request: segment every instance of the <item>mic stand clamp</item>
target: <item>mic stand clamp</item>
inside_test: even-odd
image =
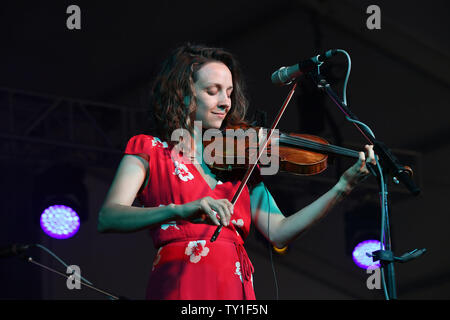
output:
[[[427,250],[424,248],[419,250],[417,249],[412,250],[414,251],[408,252],[399,257],[394,256],[394,253],[390,250],[378,250],[371,253],[373,254],[366,253],[367,256],[372,257],[373,261],[378,261],[378,259],[383,266],[387,266],[388,264],[396,262],[401,263],[405,263],[417,258],[424,254]]]
[[[366,253],[367,256],[372,257],[373,261],[380,261],[381,266],[381,270],[387,270],[387,291],[388,289],[387,298],[390,299],[397,300],[397,290],[395,284],[394,266],[392,265],[396,262],[401,263],[405,263],[410,261],[419,257],[426,252],[425,248],[419,250],[417,249],[406,253],[399,257],[394,256],[394,253],[390,250],[378,250],[371,253]]]

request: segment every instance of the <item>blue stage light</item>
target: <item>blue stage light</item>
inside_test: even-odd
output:
[[[352,253],[353,260],[358,267],[365,269],[375,269],[380,267],[380,261],[373,261],[372,257],[367,256],[367,253],[371,254],[373,252],[381,249],[380,245],[380,241],[376,240],[367,240],[363,241],[356,245]]]
[[[66,239],[71,237],[76,234],[80,226],[80,219],[77,213],[71,208],[67,206],[63,205],[52,205],[47,208],[42,212],[40,220],[40,224],[43,231],[48,235],[53,238],[60,239]]]

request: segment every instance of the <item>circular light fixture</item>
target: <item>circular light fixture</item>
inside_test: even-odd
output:
[[[363,241],[356,245],[352,253],[353,260],[358,267],[365,269],[375,269],[380,267],[380,261],[373,261],[372,257],[368,256],[367,257],[367,253],[371,254],[373,252],[381,249],[381,245],[380,241],[376,240],[367,240]],[[383,248],[384,250],[384,245]]]
[[[67,206],[63,205],[52,205],[45,209],[41,215],[40,222],[41,227],[44,232],[48,235],[53,238],[60,239],[66,239],[71,237],[76,234],[80,226],[80,219],[77,213],[71,208]]]

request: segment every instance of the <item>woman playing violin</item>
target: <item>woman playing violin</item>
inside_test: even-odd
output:
[[[285,246],[322,218],[360,182],[368,175],[366,161],[374,163],[374,154],[372,146],[365,146],[367,157],[364,152],[360,152],[358,161],[344,173],[333,187],[310,205],[287,217],[279,209],[275,201],[267,190],[258,171],[254,172],[252,181],[245,186],[239,198],[234,204],[230,202],[239,185],[240,180],[232,179],[221,181],[202,159],[202,145],[194,141],[194,121],[201,121],[203,128],[222,128],[245,121],[247,106],[239,65],[233,55],[221,49],[187,44],[175,50],[165,63],[153,86],[151,103],[157,123],[157,134],[151,136],[142,134],[132,137],[128,142],[118,169],[99,213],[98,228],[99,232],[131,232],[149,228],[157,253],[153,263],[147,288],[146,299],[256,299],[253,287],[253,266],[243,246],[252,222],[273,245],[280,248]],[[192,148],[185,154],[173,156],[174,142],[170,140],[172,132],[179,128],[189,130]],[[218,225],[223,225],[220,235],[215,242],[209,241]],[[136,197],[141,201],[142,207],[131,206]]]

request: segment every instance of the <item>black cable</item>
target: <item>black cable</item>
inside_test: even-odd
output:
[[[270,216],[271,212],[270,207],[270,200],[269,193],[266,186],[263,183],[266,192],[268,205],[268,220],[267,218],[268,224],[267,223],[268,232],[268,236],[269,240],[268,245],[270,258],[273,275],[274,279],[276,294],[276,300],[279,300],[279,291],[277,279],[274,265],[273,258],[272,245],[270,235]]]

